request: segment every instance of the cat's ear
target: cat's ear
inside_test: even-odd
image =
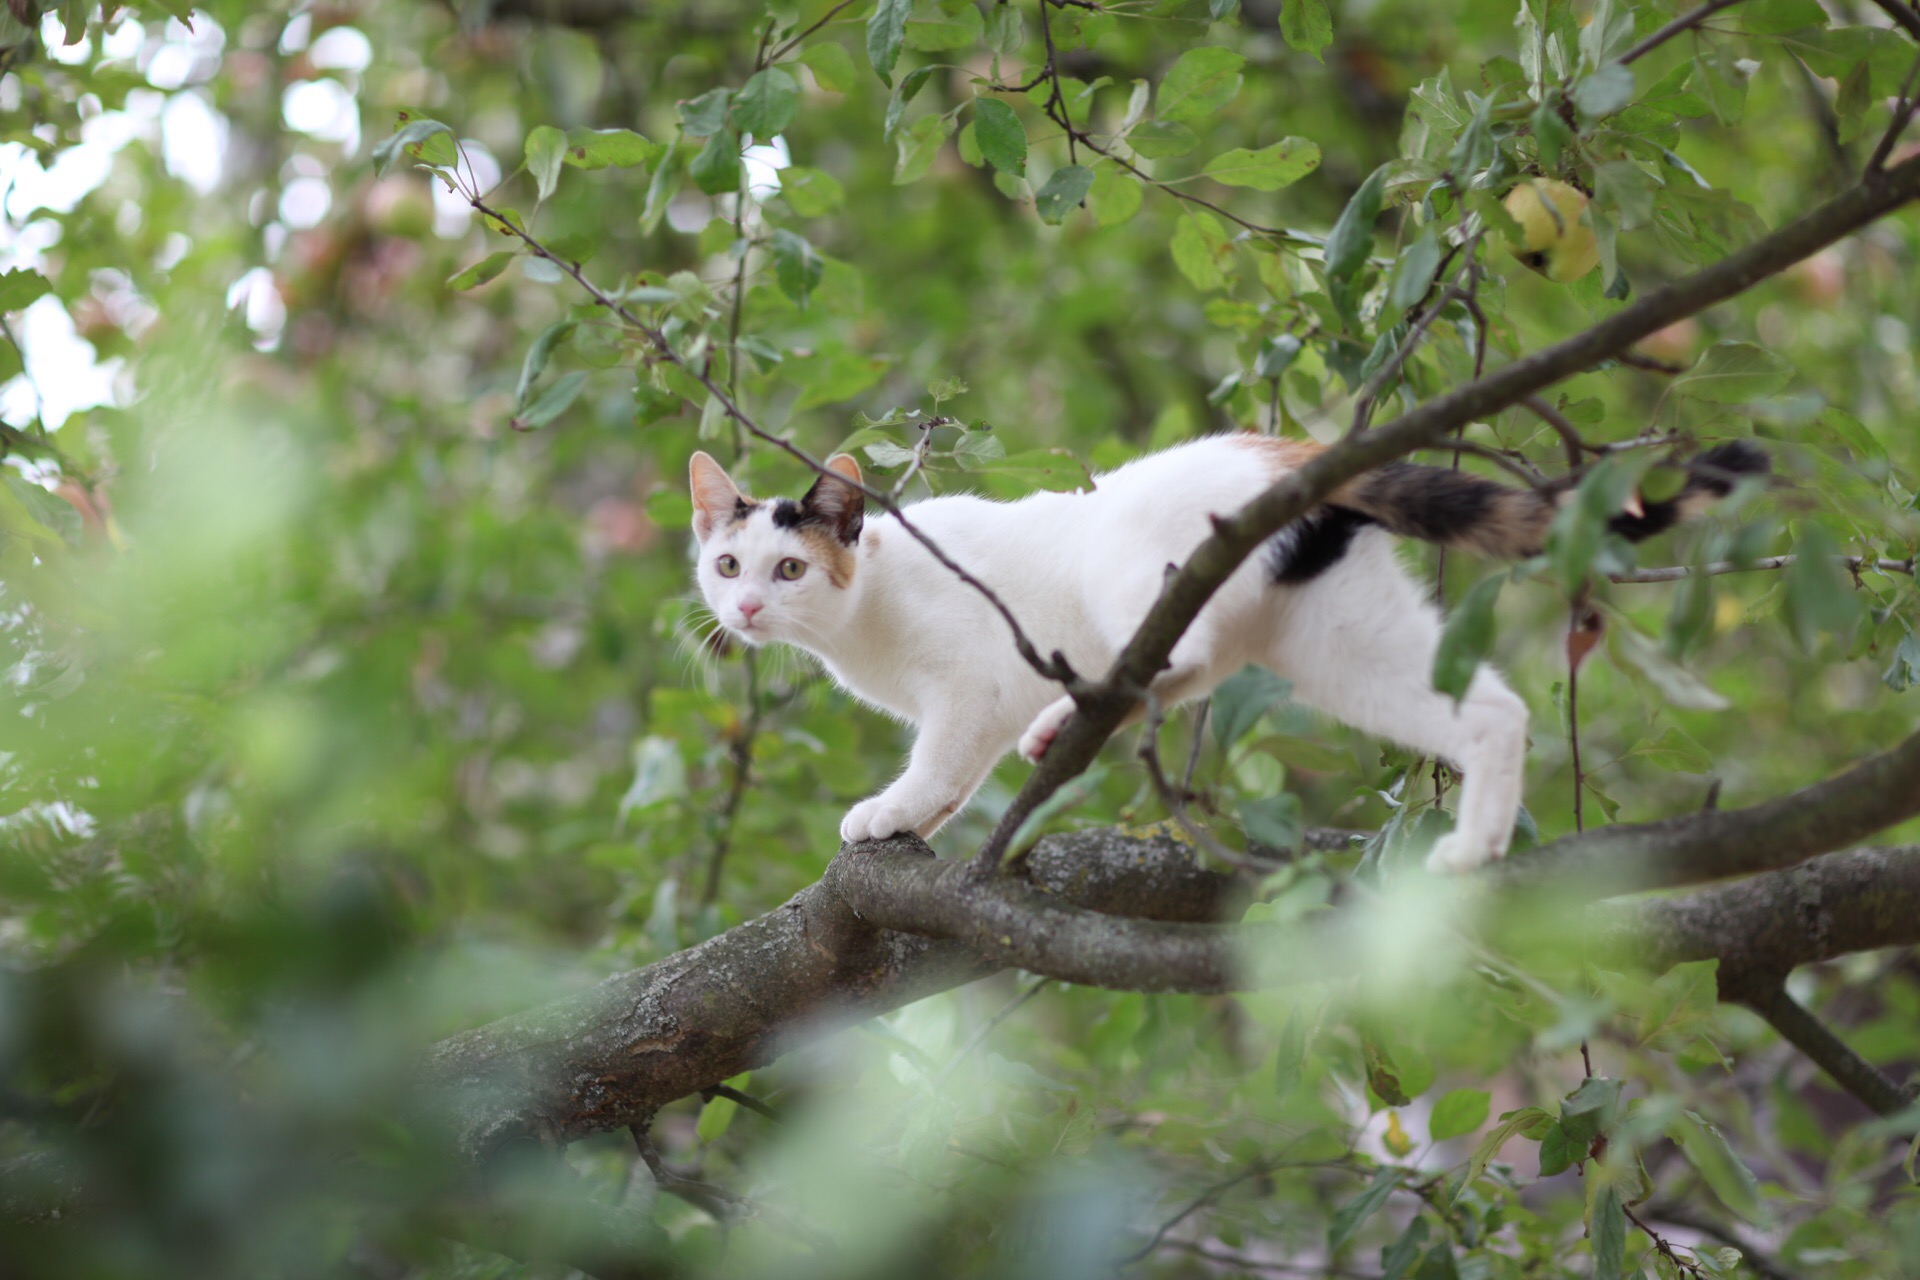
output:
[[[846,454],[838,454],[828,459],[825,465],[829,474],[822,474],[803,499],[802,506],[808,517],[828,524],[842,543],[851,544],[858,540],[863,526],[864,510],[864,495],[858,487],[863,483],[861,472],[854,458]],[[834,477],[843,478],[852,483],[842,483]]]
[[[720,523],[741,517],[753,504],[738,488],[718,462],[704,451],[698,451],[692,457],[690,464],[690,489],[695,510],[693,524],[697,539],[704,541]]]

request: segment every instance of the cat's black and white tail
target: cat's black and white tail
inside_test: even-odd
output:
[[[1553,516],[1573,495],[1571,482],[1534,491],[1511,487],[1474,475],[1433,466],[1395,462],[1366,475],[1336,493],[1323,520],[1341,510],[1398,534],[1499,558],[1522,558],[1540,553]],[[1698,516],[1729,493],[1743,477],[1768,474],[1771,462],[1762,450],[1748,441],[1732,441],[1702,452],[1686,464],[1687,477],[1679,493],[1667,500],[1644,503],[1638,513],[1622,512],[1610,519],[1610,530],[1631,541],[1641,541]]]

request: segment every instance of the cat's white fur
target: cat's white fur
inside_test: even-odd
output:
[[[817,655],[833,678],[856,697],[919,728],[907,767],[892,784],[847,812],[840,834],[854,842],[911,830],[927,838],[963,806],[1009,749],[1037,759],[1073,712],[1073,703],[1019,658],[1002,620],[979,594],[941,566],[888,515],[866,519],[855,544],[838,545],[823,527],[779,527],[768,504],[747,507],[716,462],[701,453],[693,464],[700,588],[722,625],[750,644],[783,641]],[[1457,763],[1466,775],[1454,831],[1436,843],[1429,868],[1464,872],[1506,853],[1521,794],[1528,711],[1495,670],[1483,664],[1458,705],[1430,683],[1442,621],[1427,592],[1400,564],[1391,535],[1367,526],[1332,567],[1300,586],[1276,585],[1261,555],[1250,557],[1208,603],[1176,646],[1153,691],[1163,705],[1200,697],[1249,663],[1267,667],[1292,682],[1294,698],[1345,723]],[[1258,437],[1221,436],[1181,445],[1100,476],[1089,494],[1039,493],[1008,504],[971,496],[941,496],[912,505],[909,518],[951,557],[999,593],[1041,652],[1062,651],[1082,673],[1104,674],[1155,599],[1168,566],[1180,564],[1210,531],[1209,515],[1232,513],[1271,484],[1283,466]],[[809,566],[796,581],[776,577],[776,566],[791,557]],[[735,557],[737,577],[718,572],[722,556]],[[831,464],[857,477],[851,458]],[[842,586],[827,572],[837,555]]]

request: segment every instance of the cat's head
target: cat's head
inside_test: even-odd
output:
[[[852,456],[836,454],[803,498],[757,501],[742,493],[720,465],[703,451],[694,453],[690,467],[695,533],[699,544],[698,579],[704,598],[724,627],[752,645],[778,640],[814,649],[843,624],[850,604],[864,509],[860,470]]]

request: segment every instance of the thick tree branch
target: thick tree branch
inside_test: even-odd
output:
[[[993,837],[974,860],[974,874],[986,875],[996,867],[1023,822],[1041,802],[1087,766],[1138,701],[1193,618],[1247,556],[1279,528],[1302,515],[1338,485],[1623,352],[1657,330],[1732,297],[1920,196],[1920,156],[1869,175],[1858,185],[1725,259],[1650,293],[1585,331],[1495,370],[1370,431],[1349,436],[1283,478],[1240,511],[1215,520],[1215,530],[1166,581],[1158,599],[1103,681],[1074,689],[1078,709],[1008,809]]]
[[[1250,931],[1194,922],[1236,917],[1246,898],[1241,882],[1197,867],[1190,847],[1165,837],[1142,838],[1109,831],[1048,838],[1021,865],[1027,880],[970,881],[907,838],[844,850],[824,880],[775,911],[647,968],[611,978],[588,993],[442,1041],[422,1071],[425,1105],[451,1117],[459,1147],[476,1159],[512,1141],[564,1142],[623,1125],[780,1055],[798,1041],[1014,965],[1055,976],[1156,990],[1216,990],[1249,982],[1241,944]],[[1610,906],[1593,922],[1627,957],[1654,967],[1718,955],[1730,983],[1856,950],[1920,943],[1920,847],[1846,854],[1682,898]],[[1306,928],[1260,931],[1266,980],[1299,980],[1350,972],[1367,954],[1350,915],[1332,912]],[[959,932],[964,940],[922,938],[878,927],[885,923]],[[1682,862],[1685,828],[1671,828],[1669,854]],[[874,915],[863,922],[835,890],[837,886]],[[1096,955],[1103,943],[1131,954]],[[1096,915],[1093,907],[1141,918]]]
[[[1824,852],[1844,848],[1920,813],[1920,732],[1836,776],[1773,800],[1744,809],[1708,811],[1645,824],[1609,826],[1563,839],[1531,855],[1497,864],[1486,876],[1504,887],[1563,892],[1573,885],[1589,897],[1695,884],[1791,866]]]

